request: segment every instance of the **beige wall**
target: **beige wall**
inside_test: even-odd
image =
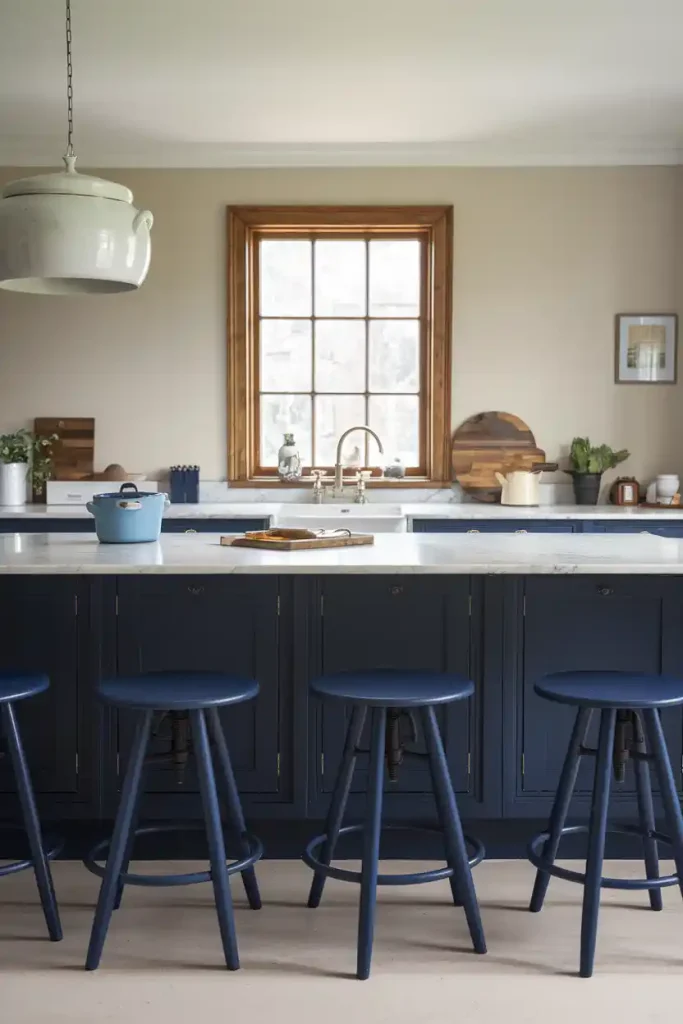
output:
[[[232,203],[453,203],[455,227],[453,425],[475,411],[500,408],[523,416],[550,457],[558,456],[577,432],[633,452],[624,469],[644,478],[663,470],[683,471],[680,436],[683,423],[681,386],[616,386],[613,382],[613,320],[615,312],[676,312],[683,298],[683,172],[682,168],[628,168],[620,169],[412,169],[225,171],[119,171],[106,174],[132,187],[138,206],[149,206],[155,214],[152,267],[139,294],[74,300],[0,293],[0,430],[13,429],[39,415],[95,415],[98,467],[116,460],[131,470],[153,472],[174,462],[199,462],[205,480],[225,475],[225,205]],[[3,169],[0,181],[25,173]]]

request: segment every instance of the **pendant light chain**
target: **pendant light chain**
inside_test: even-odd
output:
[[[67,98],[68,120],[67,146],[65,157],[74,158],[73,135],[73,90],[72,79],[73,75],[72,58],[72,38],[71,15],[71,0],[66,0],[66,45],[67,67]]]

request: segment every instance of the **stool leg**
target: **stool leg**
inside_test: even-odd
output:
[[[62,930],[49,863],[45,855],[36,804],[27,763],[12,703],[6,703],[2,705],[3,720],[20,801],[24,827],[27,834],[34,871],[49,936],[52,941],[62,940]]]
[[[474,948],[477,953],[486,953],[486,944],[464,836],[440,731],[433,706],[425,706],[421,710],[430,761],[440,800],[444,809],[444,824],[449,866],[453,868],[457,882],[457,893],[463,904],[468,925]]]
[[[430,772],[432,790],[436,806],[438,823],[443,834],[446,845],[446,859],[450,867],[454,869],[454,865],[450,862],[449,857],[448,846],[446,842],[446,832],[447,810],[443,805],[442,794],[433,765],[433,760],[429,756],[428,761]],[[463,902],[460,896],[455,871],[450,877],[449,880],[454,906],[459,908],[463,906]]]
[[[136,797],[128,836],[121,869],[121,873],[117,881],[116,894],[114,905],[114,910],[118,910],[121,905],[125,883],[123,881],[121,876],[127,873],[130,863],[139,822],[140,805],[144,794],[144,764]]]
[[[607,821],[616,717],[616,709],[603,709],[601,719],[595,769],[595,777],[591,809],[581,929],[580,976],[586,978],[592,976],[596,942]]]
[[[86,970],[95,970],[99,965],[108,928],[116,899],[125,853],[128,845],[151,725],[153,712],[149,710],[141,713],[124,780],[104,877],[102,881],[85,964]]]
[[[644,758],[647,754],[642,723],[638,715],[634,715],[634,752],[643,756],[635,757],[633,762],[635,775],[638,809],[640,826],[644,834],[642,839],[644,860],[646,869],[646,878],[659,879],[659,868],[657,842],[651,834],[655,829],[655,823],[649,764]],[[651,909],[661,911],[663,907],[662,894],[659,888],[648,889]]]
[[[548,830],[550,836],[543,847],[543,856],[550,864],[554,864],[575,786],[580,763],[580,751],[585,739],[592,712],[587,708],[579,708],[571,736],[550,818]],[[550,873],[538,868],[529,907],[531,912],[536,913],[542,909],[550,878]]]
[[[654,756],[655,767],[658,778],[662,802],[664,806],[666,822],[672,843],[673,854],[681,890],[683,894],[683,818],[665,738],[662,727],[659,712],[653,708],[642,711],[650,750]]]
[[[367,709],[364,705],[356,705],[353,709],[347,733],[341,762],[335,783],[325,827],[326,839],[321,850],[320,861],[327,866],[332,861],[347,802],[356,762],[357,755],[356,751],[365,721]],[[317,908],[320,903],[326,878],[322,872],[315,872],[312,883],[307,904],[309,908]]]
[[[364,838],[363,847],[357,957],[357,977],[362,980],[369,978],[372,954],[380,841],[385,749],[386,707],[373,707],[372,720],[366,820],[363,834]]]
[[[222,824],[205,716],[203,710],[192,710],[190,714],[192,728],[195,744],[200,788],[208,841],[211,873],[217,913],[227,968],[233,971],[240,967],[231,894],[226,862],[226,856]]]
[[[251,850],[247,836],[246,826],[226,740],[217,708],[209,708],[208,713],[209,731],[213,740],[221,770],[220,774],[224,785],[227,809],[234,828],[238,836],[240,855],[244,857],[250,854]],[[262,904],[254,867],[250,867],[241,873],[243,883],[250,907],[255,910],[260,909]]]

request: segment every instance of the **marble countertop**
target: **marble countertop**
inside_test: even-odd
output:
[[[399,534],[376,535],[374,546],[285,552],[276,552],[219,546],[219,534],[163,534],[158,542],[145,544],[113,545],[100,544],[94,535],[61,533],[11,534],[0,535],[0,574],[339,574],[397,573],[420,574],[683,574],[683,540],[640,534],[615,535],[595,534]]]
[[[392,513],[419,519],[493,520],[498,519],[571,520],[644,520],[661,519],[683,522],[683,512],[662,507],[656,509],[615,506],[604,504],[595,506],[553,505],[534,507],[505,506],[475,502],[455,503],[426,501],[417,503],[406,503],[393,500],[391,504]],[[171,504],[164,517],[174,519],[192,518],[201,519],[260,518],[275,517],[279,514],[294,515],[299,504],[311,506],[311,502],[236,502],[225,503]],[[29,505],[16,507],[0,506],[0,519],[85,518],[91,516],[84,505]],[[352,502],[335,502],[327,501],[324,507],[352,507],[362,515],[363,506],[354,506]],[[370,500],[368,504],[375,509],[389,503]]]

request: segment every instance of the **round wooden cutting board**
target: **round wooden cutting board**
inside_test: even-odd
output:
[[[545,452],[536,446],[534,435],[524,421],[515,415],[499,411],[489,411],[471,416],[456,429],[452,438],[452,464],[455,478],[466,493],[480,501],[491,502],[500,502],[501,487],[495,476],[496,471],[504,474],[514,469],[531,469],[534,465],[545,462]]]

